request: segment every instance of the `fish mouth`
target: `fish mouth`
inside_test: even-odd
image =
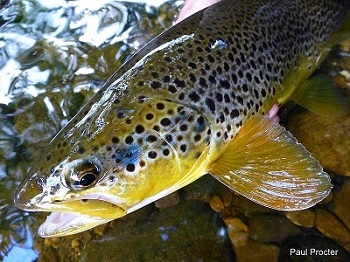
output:
[[[53,211],[46,219],[44,223],[38,228],[38,234],[42,237],[55,237],[71,235],[82,232],[115,219],[126,215],[127,213],[126,209],[121,202],[110,198],[109,196],[96,194],[92,194],[82,197],[78,197],[72,201],[67,201],[56,203],[49,203],[37,204],[38,211]]]
[[[44,223],[40,225],[38,231],[38,235],[42,237],[60,237],[74,234],[82,232],[102,224],[104,224],[114,219],[105,219],[95,218],[87,216],[68,213],[58,212],[52,212],[46,219]]]
[[[67,196],[60,200],[56,199],[52,196],[46,194],[41,191],[39,195],[37,190],[33,191],[32,188],[25,187],[18,191],[15,197],[14,202],[17,208],[28,211],[52,212],[47,218],[45,222],[39,227],[38,234],[42,237],[55,237],[71,235],[82,232],[115,219],[126,215],[128,207],[124,200],[115,196],[105,193],[92,193],[84,195],[77,195],[70,197]]]
[[[126,209],[120,202],[118,204],[108,196],[95,194],[91,194],[83,197],[78,197],[72,201],[65,201],[57,203],[47,203],[37,204],[37,211],[53,211],[46,219],[44,223],[38,228],[38,234],[42,237],[57,237],[70,235],[82,232],[115,219],[123,216],[127,214]]]

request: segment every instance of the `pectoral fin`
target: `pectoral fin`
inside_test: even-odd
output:
[[[349,111],[349,107],[348,103],[346,99],[334,85],[331,78],[325,75],[319,74],[308,79],[304,86],[303,91],[298,98],[295,99],[296,102],[310,111],[322,116],[341,116],[346,115]]]
[[[265,117],[253,116],[245,123],[238,134],[230,143],[225,151],[212,165],[209,172],[222,183],[244,196],[257,203],[278,210],[299,210],[309,208],[326,197],[330,191],[332,187],[329,176],[325,173],[317,160],[313,158],[307,150],[283,127]]]

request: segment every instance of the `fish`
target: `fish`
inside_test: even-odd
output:
[[[54,237],[75,234],[124,216],[191,183],[206,174],[211,175],[232,190],[261,205],[277,210],[286,211],[303,210],[311,207],[327,197],[332,188],[330,177],[322,168],[319,162],[283,127],[266,116],[275,103],[282,106],[291,100],[316,113],[336,116],[348,113],[348,105],[339,97],[326,76],[314,74],[333,46],[350,36],[349,1],[277,0],[223,0],[196,13],[165,31],[148,43],[113,74],[101,88],[55,137],[28,171],[28,175],[18,188],[14,198],[15,205],[24,211],[51,212],[37,231],[41,237]]]

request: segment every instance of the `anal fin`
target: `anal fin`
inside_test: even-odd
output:
[[[308,208],[325,198],[329,193],[332,187],[328,174],[323,171],[319,163],[285,128],[265,117],[257,116],[253,116],[244,124],[239,132],[219,158],[210,166],[209,172],[217,179],[228,187],[255,202],[273,209],[290,211],[295,210],[300,210]]]

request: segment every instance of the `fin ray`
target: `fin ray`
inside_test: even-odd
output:
[[[268,207],[279,210],[299,210],[308,208],[320,201],[327,196],[331,188],[329,176],[322,169],[317,160],[313,158],[307,150],[284,128],[265,117],[252,116],[244,125],[236,137],[231,141],[226,150],[214,164],[210,168],[210,173],[222,183],[253,201]]]
[[[342,96],[339,90],[335,87],[333,82],[331,78],[325,75],[319,74],[308,79],[305,84],[303,91],[295,101],[302,106],[310,111],[322,116],[331,116],[335,117],[339,116],[343,116],[349,113],[349,106],[346,97]]]

